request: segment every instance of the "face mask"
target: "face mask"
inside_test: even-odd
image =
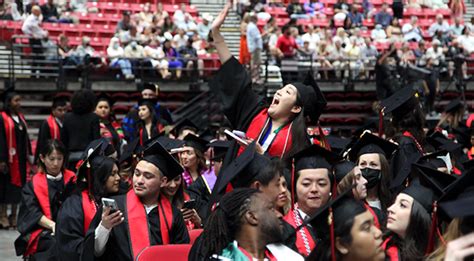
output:
[[[381,179],[381,170],[374,169],[370,168],[363,168],[365,169],[361,169],[362,176],[367,180],[366,188],[369,189],[370,189],[378,185]]]
[[[120,47],[119,42],[118,44],[117,42],[113,44],[113,48],[116,49],[118,49]]]

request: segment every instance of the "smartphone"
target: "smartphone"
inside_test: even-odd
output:
[[[183,207],[183,208],[188,209],[195,209],[196,201],[194,199],[190,199],[190,200],[184,202]]]
[[[249,143],[234,133],[226,129],[225,131],[224,129],[224,133],[228,135],[236,140],[241,143],[247,146],[249,145]]]
[[[116,201],[114,199],[106,198],[102,198],[102,203],[104,207],[109,207],[111,208],[111,212],[109,213],[112,213],[118,210],[118,207]]]

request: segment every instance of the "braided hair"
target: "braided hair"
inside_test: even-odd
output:
[[[208,258],[215,254],[220,254],[224,248],[235,239],[236,234],[240,229],[242,225],[242,218],[249,209],[253,198],[259,191],[255,189],[245,188],[239,188],[223,196],[213,212],[210,215],[206,223],[201,237],[202,241],[200,252],[202,256]]]

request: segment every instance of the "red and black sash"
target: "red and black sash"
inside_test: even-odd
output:
[[[423,147],[421,145],[416,139],[409,131],[405,131],[403,134],[403,136],[411,138],[415,144],[419,152],[423,155],[424,153]]]
[[[143,249],[151,245],[150,240],[150,235],[147,214],[144,206],[133,190],[130,190],[126,196],[126,208],[128,221],[130,249],[134,260]],[[170,201],[165,196],[160,196],[160,199],[158,207],[151,211],[158,211],[158,215],[160,220],[160,228],[163,245],[166,245],[170,243],[169,233],[171,226],[169,221],[172,221],[173,215]]]
[[[82,205],[84,216],[84,225],[83,229],[84,235],[86,234],[89,228],[91,222],[97,212],[97,206],[94,200],[90,197],[89,192],[88,190],[83,190],[81,194],[82,198]]]
[[[385,251],[386,255],[386,259],[390,260],[391,261],[398,261],[400,260],[399,255],[399,250],[397,246],[395,245],[393,245],[387,246],[391,239],[391,237],[389,237],[383,242],[382,246]]]
[[[140,127],[139,133],[140,145],[143,146],[144,142],[143,135],[143,131],[145,127],[141,128]],[[163,124],[159,123],[158,124],[157,122],[156,127],[158,134],[162,132],[164,128]]]
[[[278,132],[267,151],[268,154],[272,157],[281,157],[291,149],[292,145],[292,136],[290,132],[291,130],[291,124],[287,124]],[[246,137],[256,140],[260,139],[260,137],[265,128],[265,126],[268,122],[270,120],[268,115],[267,108],[265,108],[253,118],[246,132]],[[244,151],[245,147],[240,147],[238,153],[239,155]]]
[[[60,128],[54,116],[52,115],[50,115],[47,119],[47,123],[50,131],[50,135],[51,139],[58,140],[60,139]]]
[[[380,223],[378,219],[378,217],[375,212],[371,207],[370,205],[365,202],[364,203],[365,208],[369,211],[374,218],[374,225],[379,229],[381,228]]]
[[[296,231],[296,240],[295,244],[299,253],[305,257],[309,255],[309,254],[305,245],[305,241],[302,235],[303,232],[306,236],[307,240],[307,242],[311,251],[316,247],[316,244],[307,227],[308,226],[305,226]],[[293,209],[291,209],[283,219],[294,228],[296,229],[298,226],[295,219],[295,214],[294,212],[299,210]],[[298,214],[300,213],[295,213]]]
[[[32,184],[34,192],[42,211],[43,215],[52,220],[52,216],[50,203],[49,196],[49,191],[46,174],[41,172],[39,172],[33,176],[32,180]],[[36,253],[40,235],[44,228],[39,229],[35,230],[31,233],[24,256],[29,256]],[[71,171],[65,169],[63,176],[63,181],[66,186],[70,181],[75,182],[76,178],[75,174]]]
[[[11,182],[14,186],[22,187],[22,180],[20,172],[19,164],[19,160],[16,141],[15,124],[11,116],[5,112],[1,113],[3,120],[6,137],[8,153],[8,160],[10,171]],[[22,114],[18,114],[19,118],[27,127],[26,122]]]

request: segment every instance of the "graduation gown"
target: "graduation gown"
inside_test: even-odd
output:
[[[207,218],[208,214],[208,207],[211,194],[211,192],[204,179],[204,177],[200,176],[191,184],[191,185],[187,187],[186,192],[189,194],[190,198],[195,200],[196,204],[196,210],[203,221]]]
[[[62,127],[58,123],[55,118],[51,115],[47,119],[43,121],[41,125],[39,130],[36,148],[35,155],[35,162],[37,162],[39,158],[39,154],[42,148],[47,144],[48,140],[53,139],[60,139],[60,134]]]
[[[300,230],[296,231],[296,229],[298,226],[295,221],[294,215],[297,210],[291,209],[283,218],[284,222],[283,235],[284,240],[284,244],[299,253],[305,257],[309,255],[312,250],[316,247],[317,238],[312,229],[308,226],[305,227]],[[308,242],[309,253],[306,248],[307,247],[305,242]],[[303,235],[303,231],[304,233],[304,238]]]
[[[127,212],[127,194],[113,197],[117,203],[118,208],[121,210],[124,216],[124,221],[119,225],[115,227],[111,230],[104,254],[98,259],[103,260],[111,260],[115,261],[124,260],[134,260],[134,257],[132,256],[131,233],[129,229],[129,217],[130,213]],[[143,210],[145,212],[147,223],[142,223],[136,222],[132,225],[139,226],[147,226],[150,245],[163,245],[163,241],[161,229],[160,218],[162,214],[161,208],[157,207],[153,209],[146,215],[145,208],[142,203],[141,206],[137,206],[139,210]],[[171,225],[169,228],[169,244],[188,244],[190,241],[188,231],[180,211],[175,207],[171,205],[172,211],[172,220],[168,221]],[[92,245],[93,247],[94,236],[87,236],[87,245]],[[99,224],[101,213],[94,219],[93,223]],[[129,193],[135,193],[132,189]],[[133,253],[136,255],[139,253]]]
[[[404,186],[404,181],[408,176],[411,171],[411,164],[417,162],[419,158],[423,156],[423,153],[411,137],[401,136],[396,140],[399,145],[399,149],[393,154],[391,161],[390,167],[392,175],[392,182],[396,181],[400,181],[402,185],[394,187],[391,183],[391,191],[398,192],[402,190]]]
[[[156,125],[152,126],[151,130],[151,134],[150,135],[145,127],[142,127],[137,130],[136,137],[140,140],[139,145],[142,146],[149,140],[154,138],[160,135],[161,132],[163,131],[164,125],[160,124],[162,123],[157,123]]]
[[[392,241],[392,237],[388,237],[383,243],[382,246],[386,254],[386,256],[385,260],[390,261],[399,261],[402,259],[401,258],[398,246]]]
[[[55,243],[55,238],[51,235],[51,231],[43,228],[38,223],[43,215],[55,221],[60,207],[62,203],[75,188],[75,175],[72,171],[65,170],[62,179],[55,181],[46,178],[46,174],[42,173],[37,173],[32,180],[23,187],[22,196],[18,217],[18,230],[21,234],[15,242],[15,246],[17,255],[33,255],[34,258],[41,260],[52,259],[55,255],[55,251],[52,247]]]
[[[5,122],[2,116],[0,116],[0,162],[7,162],[7,175],[0,174],[0,203],[9,203],[16,204],[20,203],[22,187],[26,183],[28,156],[31,155],[31,144],[28,135],[26,123],[20,118],[23,116],[19,116],[20,120],[17,122],[11,118],[11,116],[7,113],[14,125],[14,132],[16,144],[15,155],[18,159],[18,163],[13,166],[9,161],[9,154],[10,150],[8,146],[7,135],[7,130],[5,130]],[[12,168],[18,168],[21,181],[21,184],[14,184],[12,180]]]

